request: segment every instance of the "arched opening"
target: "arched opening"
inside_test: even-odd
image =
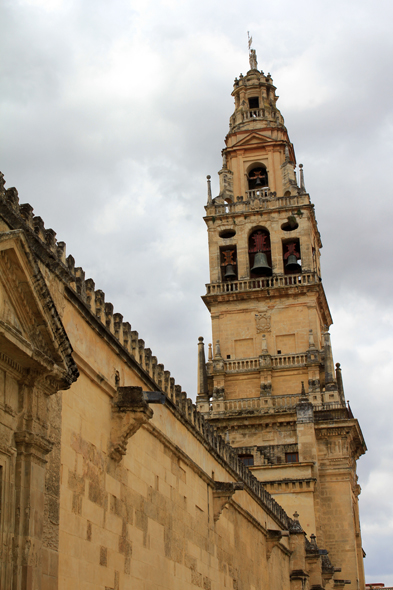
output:
[[[257,165],[251,169],[248,173],[248,184],[249,190],[256,190],[268,187],[268,175],[266,167],[261,165]]]
[[[220,255],[221,277],[222,281],[231,281],[237,279],[237,257],[236,246],[232,246],[228,247],[224,247],[220,248]]]
[[[272,276],[271,248],[269,231],[265,229],[260,228],[253,231],[250,235],[248,244],[249,250],[250,278],[256,278],[262,276]]]
[[[298,238],[283,241],[283,252],[284,270],[284,274],[299,274],[302,272],[301,259],[300,242]]]

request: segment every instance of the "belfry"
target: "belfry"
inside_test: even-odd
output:
[[[334,366],[329,330],[332,320],[322,281],[320,261],[321,239],[312,202],[306,190],[302,164],[297,179],[295,153],[281,114],[276,105],[278,97],[271,76],[258,70],[255,50],[250,50],[250,71],[235,80],[232,94],[235,104],[223,150],[223,165],[219,173],[219,195],[213,200],[209,175],[205,222],[208,230],[210,278],[203,300],[211,314],[213,344],[204,363],[203,343],[200,342],[197,407],[217,430],[236,450],[240,458],[288,514],[298,513],[300,523],[307,534],[329,552],[330,559],[341,571],[340,578],[351,583],[352,589],[365,587],[358,505],[360,487],[357,482],[356,461],[367,449],[358,422],[345,402],[340,365]]]

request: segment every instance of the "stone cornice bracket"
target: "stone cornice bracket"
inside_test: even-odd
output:
[[[266,552],[267,558],[269,561],[273,548],[279,544],[283,535],[283,531],[277,530],[268,529],[267,534],[267,539]]]
[[[338,579],[334,579],[334,590],[344,589],[345,585],[350,584],[351,584],[351,582],[350,580]]]
[[[148,422],[153,417],[153,411],[145,400],[143,394],[142,387],[134,386],[118,387],[116,398],[113,403],[112,412],[112,423],[110,443],[110,457],[117,462],[120,462],[122,458],[126,453],[128,439],[136,433],[142,425]]]
[[[47,463],[46,456],[53,448],[53,443],[48,439],[31,431],[24,430],[26,431],[16,431],[14,437],[18,455],[30,456],[32,461],[40,465],[44,465]]]
[[[215,481],[215,488],[213,491],[213,507],[214,521],[216,522],[219,518],[222,512],[225,507],[229,502],[234,494],[236,490],[244,490],[244,483],[240,482],[221,482]]]

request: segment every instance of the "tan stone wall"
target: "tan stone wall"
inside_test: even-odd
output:
[[[286,549],[287,540],[281,541],[282,549],[276,547],[269,563],[266,554],[266,530],[280,528],[247,491],[237,491],[216,522],[214,518],[214,481],[233,481],[233,476],[196,437],[194,433],[168,408],[159,404],[152,406],[154,413],[152,420],[129,439],[126,454],[119,464],[109,457],[111,422],[111,392],[115,393],[115,371],[119,372],[121,384],[140,385],[140,379],[120,363],[118,357],[102,344],[99,335],[79,321],[78,314],[71,304],[67,304],[63,320],[70,333],[75,336],[72,343],[80,362],[81,376],[71,390],[63,393],[62,418],[61,491],[59,565],[59,588],[101,589],[110,588],[148,588],[259,588],[262,579],[268,588],[289,588],[289,555]]]

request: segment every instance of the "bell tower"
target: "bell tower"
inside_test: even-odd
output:
[[[364,588],[363,553],[360,534],[356,461],[367,449],[358,422],[345,402],[340,365],[334,366],[329,330],[332,320],[322,282],[320,260],[321,239],[316,220],[314,207],[305,188],[303,168],[299,163],[297,179],[295,153],[281,114],[276,105],[278,98],[271,76],[258,70],[255,50],[250,49],[250,71],[235,80],[232,94],[235,105],[222,153],[224,163],[219,173],[219,195],[213,199],[209,175],[205,222],[208,230],[210,277],[203,300],[211,314],[213,346],[209,345],[207,364],[200,338],[197,407],[237,451],[239,456],[290,515],[297,511],[303,528],[308,535],[316,535],[318,546],[327,547],[332,564],[343,572],[339,576],[351,582],[353,588]]]

